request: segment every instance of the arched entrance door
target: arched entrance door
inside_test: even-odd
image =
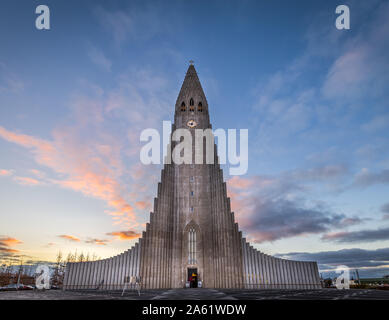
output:
[[[190,223],[189,222],[184,230],[183,264],[184,263],[183,270],[184,276],[186,283],[186,287],[195,288],[199,287],[199,283],[203,284],[202,283],[200,277],[203,270],[202,268],[201,239],[201,233],[199,228],[197,224],[192,220]]]

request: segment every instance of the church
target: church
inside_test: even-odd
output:
[[[217,151],[215,143],[214,164],[185,164],[165,163],[161,172],[161,179],[158,185],[153,211],[141,237],[133,247],[119,255],[98,261],[71,263],[67,263],[63,287],[65,290],[97,289],[102,290],[122,290],[131,279],[138,279],[142,289],[163,289],[191,287],[257,289],[316,289],[321,288],[317,262],[285,260],[265,254],[250,245],[242,235],[230,206],[230,200],[227,196],[227,186],[223,179],[223,173],[218,161]],[[183,127],[193,132],[196,129],[212,129],[207,101],[194,66],[190,64],[176,102],[174,120],[172,131]],[[174,150],[174,141],[168,145],[169,151]]]

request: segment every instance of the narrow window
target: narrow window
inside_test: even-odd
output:
[[[190,106],[189,110],[190,112],[194,112],[194,101],[192,97],[190,100]]]
[[[195,264],[197,263],[196,258],[196,232],[194,228],[190,228],[189,232],[188,233],[188,264]]]
[[[198,106],[198,110],[199,112],[203,112],[203,109],[202,102],[199,102]]]
[[[193,198],[194,195],[194,191],[191,191],[190,194]]]
[[[186,111],[186,107],[185,102],[182,102],[181,106],[181,110],[182,112]]]

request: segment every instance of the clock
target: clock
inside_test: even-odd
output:
[[[195,120],[190,120],[187,122],[187,126],[191,128],[193,128],[197,126],[197,124]]]

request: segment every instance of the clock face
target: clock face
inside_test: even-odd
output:
[[[196,121],[192,120],[190,120],[187,122],[187,126],[191,128],[193,128],[197,126],[197,125]]]

